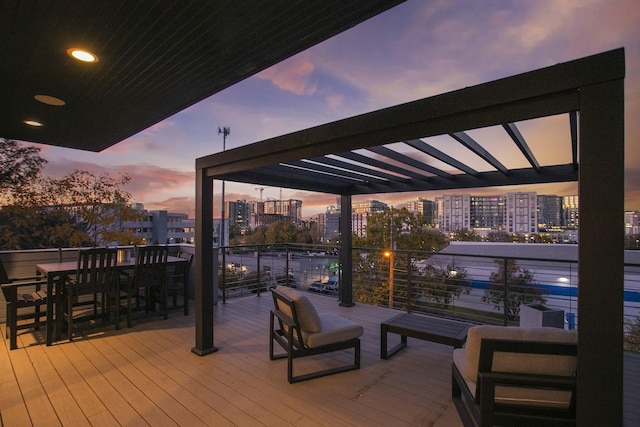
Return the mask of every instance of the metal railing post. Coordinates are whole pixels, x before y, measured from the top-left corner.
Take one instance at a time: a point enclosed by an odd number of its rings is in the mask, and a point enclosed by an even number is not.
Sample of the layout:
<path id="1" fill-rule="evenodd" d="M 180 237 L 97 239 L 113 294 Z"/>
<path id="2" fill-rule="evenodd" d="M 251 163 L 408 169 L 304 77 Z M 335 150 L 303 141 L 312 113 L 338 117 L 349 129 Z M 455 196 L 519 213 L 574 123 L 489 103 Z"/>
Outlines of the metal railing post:
<path id="1" fill-rule="evenodd" d="M 408 252 L 407 255 L 407 312 L 409 313 L 411 312 L 412 292 L 412 264 L 411 259 L 412 261 L 412 256 L 411 252 Z"/>
<path id="2" fill-rule="evenodd" d="M 507 327 L 509 318 L 508 313 L 509 313 L 508 302 L 509 293 L 508 288 L 508 263 L 507 258 L 504 258 L 503 276 L 504 286 L 503 294 L 504 302 L 503 300 L 504 312 L 504 317 L 503 321 L 505 327 L 506 325 Z"/>
<path id="3" fill-rule="evenodd" d="M 257 249 L 257 288 L 258 286 L 257 292 L 257 296 L 261 296 L 261 268 L 260 261 L 261 255 L 260 250 L 260 246 L 258 246 Z"/>
<path id="4" fill-rule="evenodd" d="M 221 268 L 220 276 L 221 278 L 222 296 L 223 294 L 222 303 L 226 304 L 227 289 L 226 282 L 226 265 L 225 248 L 221 246 L 220 245 L 220 249 L 222 249 Z"/>
<path id="5" fill-rule="evenodd" d="M 290 285 L 289 280 L 290 282 L 289 273 L 289 245 L 287 244 L 285 244 L 285 255 L 286 253 L 285 269 L 286 285 L 288 286 Z"/>

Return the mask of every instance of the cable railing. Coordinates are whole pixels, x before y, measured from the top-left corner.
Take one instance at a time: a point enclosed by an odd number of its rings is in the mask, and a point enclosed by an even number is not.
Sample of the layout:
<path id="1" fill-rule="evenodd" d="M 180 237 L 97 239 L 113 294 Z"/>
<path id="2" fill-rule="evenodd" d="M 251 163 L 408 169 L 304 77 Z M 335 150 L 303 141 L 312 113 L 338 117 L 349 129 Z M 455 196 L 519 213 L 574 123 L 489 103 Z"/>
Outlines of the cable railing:
<path id="1" fill-rule="evenodd" d="M 510 257 L 494 258 L 479 254 L 462 256 L 443 253 L 397 250 L 391 251 L 379 248 L 354 248 L 352 252 L 352 293 L 354 302 L 389 307 L 398 310 L 462 319 L 479 323 L 517 325 L 522 322 L 522 306 L 542 308 L 540 315 L 546 317 L 553 311 L 562 313 L 563 327 L 570 329 L 578 327 L 579 278 L 577 263 L 551 259 L 546 260 Z M 218 253 L 218 296 L 224 301 L 229 298 L 265 293 L 270 287 L 280 285 L 294 287 L 302 291 L 316 291 L 338 300 L 340 283 L 339 247 L 330 245 L 279 244 L 267 245 L 231 246 Z M 0 251 L 5 266 L 14 277 L 33 274 L 36 263 L 75 259 L 77 248 L 19 251 Z M 640 264 L 624 263 L 624 305 L 625 331 L 640 330 Z M 0 320 L 5 316 L 1 307 Z"/>
<path id="2" fill-rule="evenodd" d="M 352 288 L 354 302 L 382 306 L 404 311 L 461 319 L 477 323 L 509 325 L 529 324 L 533 318 L 546 325 L 553 319 L 554 326 L 572 329 L 578 326 L 578 263 L 560 260 L 507 257 L 494 258 L 482 255 L 455 255 L 443 253 L 367 248 L 353 248 Z M 322 245 L 282 244 L 271 245 L 233 246 L 221 251 L 219 266 L 219 296 L 223 299 L 264 292 L 272 286 L 285 285 L 304 291 L 315 291 L 339 299 L 338 287 L 326 287 L 326 283 L 338 283 L 340 269 L 338 247 Z M 628 325 L 633 325 L 640 315 L 640 265 L 625 264 L 624 316 Z"/>

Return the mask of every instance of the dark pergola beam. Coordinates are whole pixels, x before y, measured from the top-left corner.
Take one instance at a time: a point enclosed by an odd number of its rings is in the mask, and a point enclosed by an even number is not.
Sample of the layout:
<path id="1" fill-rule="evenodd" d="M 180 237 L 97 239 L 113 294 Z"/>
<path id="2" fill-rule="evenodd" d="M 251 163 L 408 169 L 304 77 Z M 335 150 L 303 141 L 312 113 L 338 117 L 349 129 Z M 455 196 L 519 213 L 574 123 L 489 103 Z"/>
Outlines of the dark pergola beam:
<path id="1" fill-rule="evenodd" d="M 377 169 L 366 168 L 362 166 L 346 162 L 342 160 L 326 157 L 315 157 L 308 160 L 341 169 L 340 174 L 344 170 L 350 170 L 362 174 L 361 176 L 366 180 L 383 181 L 381 182 L 392 181 L 400 181 L 404 179 Z"/>
<path id="2" fill-rule="evenodd" d="M 507 123 L 502 126 L 523 154 L 532 167 L 539 172 L 540 166 L 521 133 L 519 131 L 517 127 L 514 123 Z"/>
<path id="3" fill-rule="evenodd" d="M 478 172 L 461 162 L 453 158 L 432 146 L 423 141 L 418 139 L 413 139 L 415 140 L 405 141 L 405 145 L 406 144 L 432 157 L 470 175 L 478 177 Z"/>
<path id="4" fill-rule="evenodd" d="M 375 168 L 391 171 L 411 178 L 424 181 L 429 182 L 431 178 L 409 169 L 402 168 L 382 161 L 353 152 L 343 152 L 336 155 L 364 164 L 366 164 Z"/>
<path id="5" fill-rule="evenodd" d="M 405 164 L 415 168 L 447 179 L 451 179 L 452 175 L 439 169 L 401 153 L 395 151 L 383 146 L 377 147 L 369 147 L 368 150 L 375 153 Z"/>
<path id="6" fill-rule="evenodd" d="M 497 170 L 506 175 L 509 173 L 508 169 L 500 162 L 490 153 L 486 150 L 472 138 L 464 132 L 455 132 L 448 135 L 460 143 L 465 147 L 481 158 L 488 163 Z"/>

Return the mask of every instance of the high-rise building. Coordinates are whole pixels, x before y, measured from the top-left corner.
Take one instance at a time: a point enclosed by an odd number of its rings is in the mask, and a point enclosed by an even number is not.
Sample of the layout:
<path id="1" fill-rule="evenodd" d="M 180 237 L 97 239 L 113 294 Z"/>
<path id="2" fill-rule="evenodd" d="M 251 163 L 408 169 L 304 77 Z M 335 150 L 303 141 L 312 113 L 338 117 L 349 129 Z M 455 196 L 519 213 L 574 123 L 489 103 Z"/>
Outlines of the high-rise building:
<path id="1" fill-rule="evenodd" d="M 471 227 L 475 229 L 496 230 L 504 230 L 506 223 L 506 208 L 507 204 L 505 195 L 499 195 L 495 196 L 471 196 L 470 214 L 471 216 Z"/>
<path id="2" fill-rule="evenodd" d="M 239 200 L 235 201 L 229 201 L 225 203 L 225 217 L 229 222 L 230 226 L 234 226 L 241 230 L 245 230 L 249 227 L 250 215 L 250 209 L 251 205 L 244 200 Z"/>
<path id="3" fill-rule="evenodd" d="M 555 195 L 538 195 L 537 199 L 538 207 L 538 227 L 539 231 L 554 229 L 560 228 L 563 224 L 563 218 L 562 197 Z"/>
<path id="4" fill-rule="evenodd" d="M 624 215 L 625 219 L 625 235 L 636 235 L 640 234 L 640 212 L 636 211 L 626 211 Z"/>
<path id="5" fill-rule="evenodd" d="M 375 200 L 368 200 L 368 201 L 353 203 L 352 206 L 352 213 L 360 213 L 371 214 L 376 212 L 380 212 L 388 209 L 388 204 Z"/>
<path id="6" fill-rule="evenodd" d="M 570 196 L 563 196 L 562 200 L 563 212 L 563 223 L 562 225 L 566 228 L 578 228 L 579 222 L 579 200 L 577 195 L 572 195 Z"/>
<path id="7" fill-rule="evenodd" d="M 189 219 L 186 213 L 170 213 L 165 210 L 159 210 L 145 211 L 140 203 L 136 208 L 144 213 L 143 219 L 135 221 L 126 221 L 122 223 L 120 227 L 121 231 L 130 231 L 135 235 L 144 238 L 148 244 L 192 243 L 194 243 L 195 231 L 195 219 Z"/>
<path id="8" fill-rule="evenodd" d="M 436 198 L 438 226 L 443 232 L 453 232 L 464 229 L 471 229 L 471 194 L 455 195 L 445 195 L 440 198 Z"/>
<path id="9" fill-rule="evenodd" d="M 529 233 L 537 233 L 538 229 L 537 200 L 537 194 L 534 192 L 515 192 L 506 194 L 507 206 L 507 227 L 506 231 L 510 233 L 528 234 Z"/>
<path id="10" fill-rule="evenodd" d="M 434 201 L 425 199 L 419 196 L 416 200 L 410 201 L 403 205 L 408 211 L 412 213 L 417 217 L 423 217 L 426 222 L 431 225 L 435 225 L 436 219 L 435 221 L 436 204 Z"/>
<path id="11" fill-rule="evenodd" d="M 243 228 L 254 228 L 261 225 L 268 226 L 277 221 L 294 224 L 300 224 L 302 220 L 302 201 L 293 199 L 283 200 L 278 200 L 272 199 L 265 201 L 249 201 L 241 200 L 225 203 L 225 208 L 226 216 L 233 224 Z"/>
<path id="12" fill-rule="evenodd" d="M 318 220 L 317 224 L 318 230 L 318 234 L 323 241 L 326 242 L 340 237 L 340 211 L 339 207 L 333 206 L 328 206 L 326 212 L 318 214 Z"/>

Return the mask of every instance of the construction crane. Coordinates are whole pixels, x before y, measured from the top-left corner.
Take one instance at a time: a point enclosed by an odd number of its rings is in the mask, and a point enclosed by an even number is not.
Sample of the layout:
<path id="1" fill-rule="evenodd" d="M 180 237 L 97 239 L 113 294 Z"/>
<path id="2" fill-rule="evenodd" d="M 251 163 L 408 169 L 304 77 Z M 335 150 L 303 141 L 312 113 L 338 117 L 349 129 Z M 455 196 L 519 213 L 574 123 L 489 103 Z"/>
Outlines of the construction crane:
<path id="1" fill-rule="evenodd" d="M 256 187 L 255 190 L 260 192 L 260 201 L 261 203 L 263 199 L 262 197 L 264 189 L 265 188 L 260 187 Z"/>

